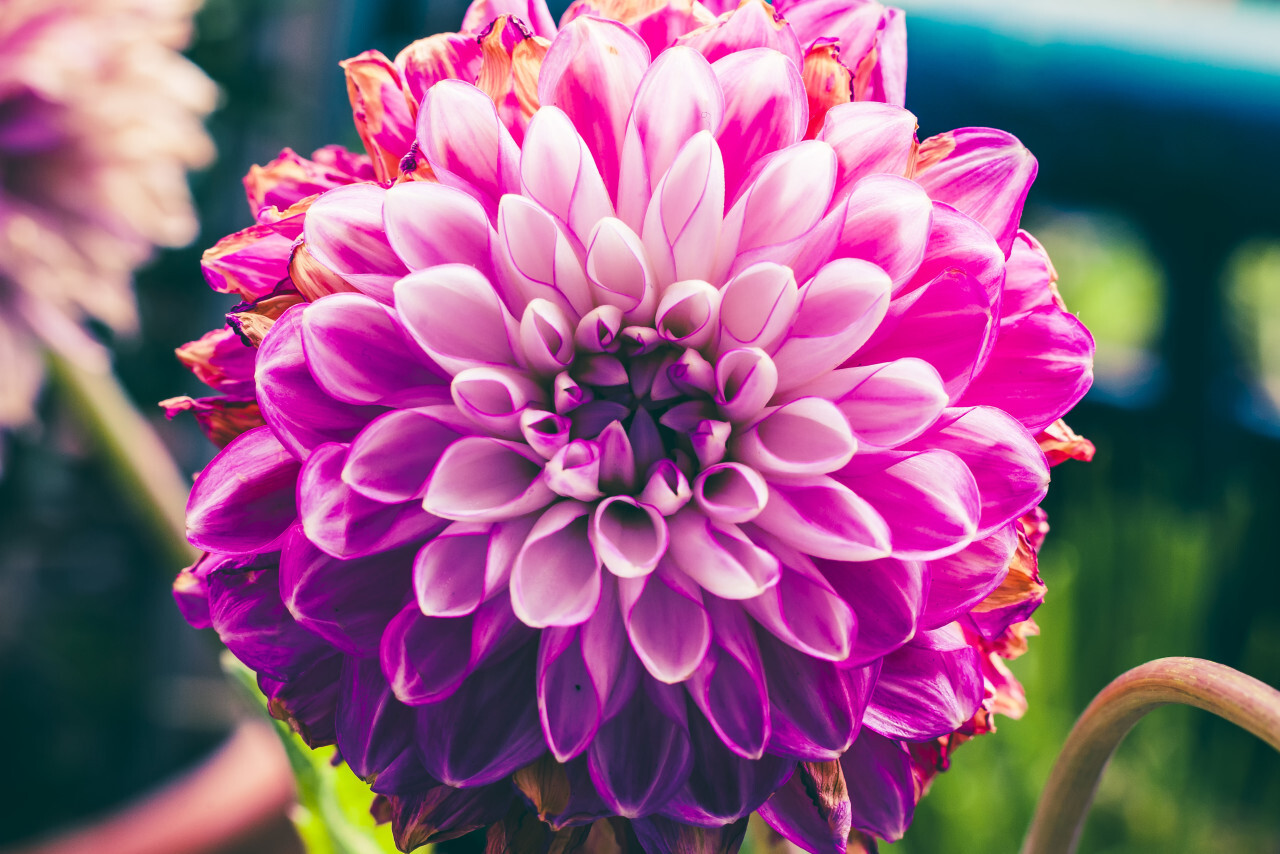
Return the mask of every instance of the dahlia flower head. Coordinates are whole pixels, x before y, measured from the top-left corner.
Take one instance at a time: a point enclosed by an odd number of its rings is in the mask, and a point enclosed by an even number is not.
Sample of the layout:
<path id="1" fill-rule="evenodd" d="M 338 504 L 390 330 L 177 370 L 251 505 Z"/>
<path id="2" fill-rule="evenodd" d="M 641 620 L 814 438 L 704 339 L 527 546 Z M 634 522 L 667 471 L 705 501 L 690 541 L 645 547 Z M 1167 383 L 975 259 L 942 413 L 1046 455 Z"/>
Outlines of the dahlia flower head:
<path id="1" fill-rule="evenodd" d="M 193 410 L 222 450 L 197 479 L 188 508 L 189 540 L 207 554 L 177 580 L 176 597 L 193 625 L 214 627 L 234 654 L 256 671 L 273 710 L 314 745 L 335 743 L 404 849 L 482 828 L 499 850 L 735 850 L 752 811 L 808 852 L 842 852 L 851 838 L 900 838 L 925 787 L 959 741 L 990 729 L 992 714 L 1021 714 L 1023 693 L 1001 660 L 1021 652 L 1044 592 L 1035 565 L 1050 463 L 1093 451 L 1059 420 L 1090 386 L 1093 341 L 1061 303 L 1047 255 L 1018 225 L 1037 162 L 1005 132 L 967 127 L 920 142 L 904 101 L 905 33 L 900 12 L 864 0 L 719 3 L 578 1 L 556 26 L 541 1 L 480 0 L 458 32 L 413 43 L 394 61 L 370 52 L 343 63 L 365 156 L 330 147 L 307 160 L 290 151 L 245 179 L 257 222 L 205 253 L 209 283 L 243 299 L 230 323 L 178 352 L 222 397 L 166 401 L 169 411 Z"/>
<path id="2" fill-rule="evenodd" d="M 200 121 L 213 107 L 217 92 L 206 76 L 177 52 L 187 41 L 194 4 L 187 0 L 6 0 L 0 12 L 0 274 L 0 430 L 30 421 L 43 373 L 43 349 L 50 348 L 94 365 L 106 363 L 103 352 L 80 325 L 90 317 L 123 332 L 136 323 L 132 290 L 132 271 L 149 257 L 155 245 L 178 246 L 193 240 L 197 229 L 186 181 L 186 170 L 207 164 L 214 151 Z"/>

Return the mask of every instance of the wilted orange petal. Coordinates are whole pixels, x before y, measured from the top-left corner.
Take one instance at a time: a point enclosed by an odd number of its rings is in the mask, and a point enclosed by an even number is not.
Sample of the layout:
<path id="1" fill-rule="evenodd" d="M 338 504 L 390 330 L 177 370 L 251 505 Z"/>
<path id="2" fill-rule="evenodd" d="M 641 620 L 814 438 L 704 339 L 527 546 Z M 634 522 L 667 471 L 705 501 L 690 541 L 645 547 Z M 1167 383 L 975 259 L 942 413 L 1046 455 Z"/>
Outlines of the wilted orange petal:
<path id="1" fill-rule="evenodd" d="M 293 292 L 275 293 L 235 310 L 227 316 L 228 323 L 235 330 L 246 345 L 257 347 L 270 328 L 285 310 L 307 300 L 299 293 Z"/>
<path id="2" fill-rule="evenodd" d="M 853 80 L 851 71 L 840 62 L 837 39 L 818 39 L 809 49 L 804 59 L 802 76 L 808 99 L 810 118 L 806 138 L 815 138 L 822 128 L 827 113 L 832 107 L 852 101 Z"/>
<path id="3" fill-rule="evenodd" d="M 537 77 L 549 44 L 548 40 L 535 36 L 517 19 L 511 16 L 502 16 L 494 21 L 492 25 L 482 36 L 481 45 L 483 57 L 476 85 L 493 99 L 503 122 L 519 142 L 533 114 L 539 107 L 537 92 Z"/>
<path id="4" fill-rule="evenodd" d="M 1003 582 L 984 600 L 974 608 L 975 612 L 982 613 L 1019 604 L 1037 598 L 1043 599 L 1047 589 L 1040 579 L 1038 572 L 1037 558 L 1026 536 L 1020 531 L 1018 535 L 1018 546 L 1011 561 L 1008 574 Z"/>
<path id="5" fill-rule="evenodd" d="M 380 182 L 390 182 L 398 175 L 400 162 L 412 143 L 416 110 L 406 98 L 399 71 L 389 59 L 378 51 L 368 51 L 340 63 L 346 74 L 348 93 L 357 130 L 373 162 L 375 175 Z"/>
<path id="6" fill-rule="evenodd" d="M 164 400 L 159 404 L 165 411 L 166 417 L 170 419 L 185 411 L 192 412 L 203 433 L 216 445 L 221 448 L 243 433 L 265 424 L 256 401 L 221 397 L 196 399 L 184 396 Z"/>
<path id="7" fill-rule="evenodd" d="M 304 243 L 299 243 L 294 249 L 288 265 L 288 274 L 298 292 L 308 301 L 313 301 L 323 296 L 336 293 L 356 290 L 338 275 L 316 261 Z"/>
<path id="8" fill-rule="evenodd" d="M 1072 459 L 1086 462 L 1091 461 L 1096 451 L 1094 444 L 1087 439 L 1075 433 L 1061 418 L 1048 427 L 1036 438 L 1045 453 L 1051 466 Z"/>

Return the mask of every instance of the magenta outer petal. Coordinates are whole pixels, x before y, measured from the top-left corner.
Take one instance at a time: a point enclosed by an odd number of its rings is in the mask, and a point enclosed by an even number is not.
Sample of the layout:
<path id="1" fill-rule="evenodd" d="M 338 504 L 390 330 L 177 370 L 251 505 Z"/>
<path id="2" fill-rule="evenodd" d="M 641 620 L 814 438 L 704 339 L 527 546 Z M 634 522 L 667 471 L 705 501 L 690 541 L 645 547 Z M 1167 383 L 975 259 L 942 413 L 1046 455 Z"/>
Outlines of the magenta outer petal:
<path id="1" fill-rule="evenodd" d="M 265 420 L 281 443 L 298 459 L 305 459 L 316 446 L 330 442 L 347 442 L 354 438 L 366 424 L 384 411 L 382 407 L 356 406 L 339 402 L 326 393 L 315 380 L 307 366 L 302 345 L 301 322 L 308 305 L 298 305 L 285 312 L 271 328 L 259 346 L 255 372 L 258 405 Z"/>
<path id="2" fill-rule="evenodd" d="M 942 202 L 934 201 L 931 228 L 923 259 L 913 278 L 899 293 L 906 293 L 924 287 L 948 270 L 959 269 L 977 282 L 985 292 L 993 312 L 998 308 L 1005 313 L 1001 300 L 1007 300 L 1009 295 L 1004 254 L 989 232 L 977 221 Z M 1048 279 L 1041 280 L 1046 292 Z"/>
<path id="3" fill-rule="evenodd" d="M 808 124 L 808 104 L 799 67 L 784 55 L 768 48 L 754 48 L 725 56 L 712 64 L 725 96 L 725 118 L 717 133 L 717 139 L 724 156 L 726 199 L 731 202 L 736 199 L 746 180 L 753 165 L 770 153 L 786 148 L 802 139 Z"/>
<path id="4" fill-rule="evenodd" d="M 955 554 L 929 562 L 930 581 L 926 606 L 920 617 L 920 626 L 925 629 L 939 628 L 965 615 L 1003 582 L 1008 573 L 1009 565 L 1017 547 L 1017 522 L 1011 522 L 985 538 L 977 541 Z"/>
<path id="5" fill-rule="evenodd" d="M 688 778 L 692 767 L 692 750 L 686 722 L 684 699 L 677 687 L 660 684 L 644 676 L 642 683 L 617 715 L 602 725 L 588 753 L 591 778 L 604 801 L 621 817 L 633 818 L 656 812 L 678 792 Z M 642 752 L 635 749 L 637 745 L 644 745 Z"/>
<path id="6" fill-rule="evenodd" d="M 852 824 L 856 828 L 888 841 L 895 841 L 901 838 L 912 820 L 916 801 L 916 793 L 911 756 L 905 745 L 864 728 L 852 747 L 841 758 L 852 814 Z"/>
<path id="7" fill-rule="evenodd" d="M 929 160 L 918 168 L 914 178 L 935 199 L 951 205 L 982 223 L 996 239 L 1006 257 L 1011 250 L 1026 197 L 1037 174 L 1038 166 L 1036 159 L 1016 138 L 1006 132 L 987 128 L 962 128 L 940 135 L 947 138 L 948 153 L 938 159 Z M 941 139 L 936 137 L 923 143 L 926 150 Z"/>
<path id="8" fill-rule="evenodd" d="M 545 484 L 541 471 L 541 459 L 523 444 L 479 436 L 460 439 L 449 446 L 439 460 L 428 482 L 423 506 L 428 512 L 456 521 L 481 522 L 503 521 L 535 511 L 551 503 L 555 496 Z"/>
<path id="9" fill-rule="evenodd" d="M 858 628 L 855 645 L 844 666 L 859 666 L 873 662 L 907 643 L 914 635 L 925 604 L 929 578 L 926 567 L 920 562 L 883 558 L 879 560 L 851 563 L 817 560 L 816 564 L 832 587 L 855 612 Z"/>
<path id="10" fill-rule="evenodd" d="M 260 550 L 282 535 L 298 515 L 293 490 L 302 466 L 276 438 L 268 427 L 259 427 L 239 436 L 218 454 L 197 478 L 187 503 L 187 538 L 196 548 L 225 553 Z"/>
<path id="11" fill-rule="evenodd" d="M 1061 301 L 1053 285 L 1058 276 L 1043 246 L 1030 233 L 1019 230 L 1006 265 L 1006 276 L 1001 307 L 1001 317 L 1002 323 L 1043 306 L 1056 305 L 1061 308 Z"/>
<path id="12" fill-rule="evenodd" d="M 416 140 L 440 183 L 466 191 L 480 202 L 491 217 L 496 215 L 498 200 L 503 194 L 519 192 L 519 147 L 499 118 L 493 99 L 469 83 L 457 80 L 443 80 L 427 92 L 418 114 Z"/>
<path id="13" fill-rule="evenodd" d="M 537 710 L 535 691 L 511 689 L 513 685 L 524 684 L 535 668 L 536 644 L 528 642 L 521 650 L 476 673 L 445 701 L 417 708 L 416 732 L 420 756 L 426 768 L 434 777 L 451 786 L 473 787 L 497 782 L 540 757 L 546 750 Z"/>
<path id="14" fill-rule="evenodd" d="M 596 158 L 606 185 L 612 195 L 616 195 L 619 181 L 619 166 L 624 135 L 636 92 L 650 63 L 650 53 L 643 41 L 630 29 L 616 22 L 592 17 L 582 17 L 569 22 L 554 39 L 543 61 L 538 82 L 538 96 L 542 106 L 558 106 L 568 115 Z"/>
<path id="15" fill-rule="evenodd" d="M 316 260 L 358 290 L 384 302 L 390 302 L 391 289 L 395 282 L 408 271 L 388 242 L 383 223 L 383 203 L 386 191 L 375 184 L 355 184 L 333 189 L 320 196 L 307 211 L 304 223 L 304 242 Z"/>
<path id="16" fill-rule="evenodd" d="M 494 19 L 503 15 L 512 15 L 520 19 L 535 35 L 550 39 L 554 37 L 557 31 L 554 20 L 544 0 L 475 0 L 468 6 L 460 30 L 465 33 L 479 33 L 486 29 Z"/>
<path id="17" fill-rule="evenodd" d="M 1021 315 L 1001 326 L 990 358 L 982 372 L 967 389 L 959 402 L 963 404 L 989 404 L 1008 412 L 1033 433 L 1042 430 L 1069 411 L 1084 395 L 1092 385 L 1094 341 L 1088 330 L 1072 315 L 1052 304 Z"/>
<path id="18" fill-rule="evenodd" d="M 794 648 L 816 658 L 839 663 L 847 661 L 852 651 L 857 632 L 857 619 L 851 607 L 837 593 L 812 564 L 802 559 L 792 559 L 784 568 L 779 583 L 759 597 L 745 602 L 744 607 L 756 620 L 776 637 Z"/>
<path id="19" fill-rule="evenodd" d="M 896 290 L 914 276 L 924 257 L 931 228 L 933 206 L 927 194 L 912 181 L 894 175 L 875 174 L 865 177 L 853 186 L 846 201 L 844 220 L 832 257 L 860 258 L 876 264 L 889 274 Z"/>
<path id="20" fill-rule="evenodd" d="M 911 113 L 901 107 L 870 101 L 837 105 L 828 112 L 818 138 L 832 147 L 837 155 L 838 171 L 835 186 L 835 201 L 846 198 L 857 182 L 868 175 L 876 173 L 906 175 L 916 148 L 915 132 L 918 119 Z"/>
<path id="21" fill-rule="evenodd" d="M 304 353 L 310 372 L 322 389 L 336 400 L 357 405 L 411 406 L 445 403 L 449 401 L 447 378 L 406 333 L 392 312 L 370 297 L 353 293 L 339 293 L 312 302 L 301 316 L 300 328 Z"/>
<path id="22" fill-rule="evenodd" d="M 908 645 L 886 657 L 865 716 L 866 727 L 885 736 L 917 741 L 932 739 L 955 731 L 973 716 L 983 700 L 984 686 L 977 650 L 965 642 L 957 626 L 922 633 Z"/>
<path id="23" fill-rule="evenodd" d="M 769 686 L 772 735 L 768 747 L 769 752 L 811 761 L 825 761 L 838 758 L 855 739 L 874 685 L 879 663 L 856 669 L 844 668 L 797 651 L 769 635 L 760 633 L 760 649 Z"/>
<path id="24" fill-rule="evenodd" d="M 759 2 L 742 3 L 735 9 L 719 16 L 716 22 L 682 36 L 677 43 L 696 49 L 712 62 L 730 54 L 755 48 L 768 48 L 780 52 L 798 67 L 803 65 L 803 55 L 800 43 L 791 27 L 779 19 L 768 4 Z"/>
<path id="25" fill-rule="evenodd" d="M 472 432 L 471 425 L 451 406 L 433 406 L 424 408 L 394 410 L 376 418 L 352 440 L 341 474 L 342 481 L 363 496 L 384 503 L 398 503 L 422 498 L 428 476 L 447 447 L 459 438 Z"/>
<path id="26" fill-rule="evenodd" d="M 285 542 L 280 561 L 280 592 L 287 609 L 301 625 L 349 655 L 370 656 L 377 654 L 383 629 L 400 608 L 412 564 L 412 551 L 406 550 L 379 554 L 366 558 L 349 561 L 338 560 L 318 549 L 306 539 L 300 526 L 295 526 Z"/>
<path id="27" fill-rule="evenodd" d="M 426 269 L 405 277 L 394 287 L 395 306 L 404 327 L 437 364 L 453 376 L 470 367 L 515 366 L 518 362 L 517 357 L 519 334 L 518 323 L 501 301 L 489 280 L 473 267 L 459 264 L 451 264 Z"/>

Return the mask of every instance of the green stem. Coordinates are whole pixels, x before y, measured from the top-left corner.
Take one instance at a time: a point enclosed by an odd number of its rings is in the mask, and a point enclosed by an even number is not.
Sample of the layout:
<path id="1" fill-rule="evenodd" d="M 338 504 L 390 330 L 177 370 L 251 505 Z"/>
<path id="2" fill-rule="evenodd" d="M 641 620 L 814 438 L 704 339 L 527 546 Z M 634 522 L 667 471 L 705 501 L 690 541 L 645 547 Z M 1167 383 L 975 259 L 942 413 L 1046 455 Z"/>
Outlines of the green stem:
<path id="1" fill-rule="evenodd" d="M 150 423 L 137 411 L 111 370 L 89 368 L 51 349 L 48 356 L 51 377 L 92 439 L 120 493 L 131 504 L 144 525 L 176 569 L 191 563 L 199 554 L 185 539 L 185 507 L 189 484 L 180 472 Z"/>
<path id="2" fill-rule="evenodd" d="M 1071 854 L 1076 850 L 1083 823 L 1109 759 L 1130 729 L 1150 711 L 1165 704 L 1181 704 L 1203 709 L 1232 722 L 1280 750 L 1280 691 L 1222 664 L 1191 658 L 1165 658 L 1143 664 L 1120 676 L 1098 694 L 1073 727 L 1043 791 L 1021 854 Z"/>

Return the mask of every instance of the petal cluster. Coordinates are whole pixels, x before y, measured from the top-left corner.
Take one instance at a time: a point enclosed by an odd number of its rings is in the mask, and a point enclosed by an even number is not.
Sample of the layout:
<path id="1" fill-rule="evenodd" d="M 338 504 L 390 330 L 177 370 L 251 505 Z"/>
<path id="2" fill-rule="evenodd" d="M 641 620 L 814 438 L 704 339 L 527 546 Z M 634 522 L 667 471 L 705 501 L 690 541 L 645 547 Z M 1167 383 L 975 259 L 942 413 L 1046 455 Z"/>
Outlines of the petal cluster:
<path id="1" fill-rule="evenodd" d="M 217 98 L 212 82 L 177 52 L 186 45 L 193 5 L 185 0 L 140 3 L 129 0 L 7 0 L 0 15 L 0 365 L 0 429 L 30 420 L 43 369 L 42 350 L 50 347 L 81 361 L 101 361 L 103 354 L 80 323 L 91 318 L 123 331 L 136 323 L 131 286 L 132 271 L 150 256 L 154 246 L 183 245 L 195 237 L 196 223 L 186 184 L 186 170 L 207 164 L 213 147 L 200 122 Z"/>
<path id="2" fill-rule="evenodd" d="M 189 538 L 208 555 L 179 578 L 178 599 L 194 624 L 211 625 L 312 743 L 336 742 L 351 768 L 370 781 L 404 848 L 486 826 L 499 843 L 524 833 L 521 815 L 572 847 L 598 832 L 654 853 L 697 843 L 732 850 L 751 811 L 809 851 L 842 850 L 852 830 L 894 840 L 906 829 L 917 793 L 918 748 L 1018 710 L 992 650 L 1043 599 L 1025 523 L 1048 489 L 1047 440 L 1060 456 L 1084 453 L 1059 419 L 1089 387 L 1092 339 L 1057 297 L 1047 256 L 1017 225 L 1036 161 L 1003 132 L 965 128 L 919 143 L 903 100 L 902 16 L 875 3 L 697 4 L 575 2 L 557 29 L 541 4 L 481 0 L 463 22 L 471 34 L 436 36 L 411 45 L 394 61 L 367 53 L 344 64 L 366 157 L 329 149 L 306 161 L 289 152 L 246 182 L 259 221 L 205 255 L 211 285 L 244 297 L 231 326 L 179 352 L 224 398 L 167 403 L 194 409 L 224 448 L 198 479 L 188 508 Z"/>

